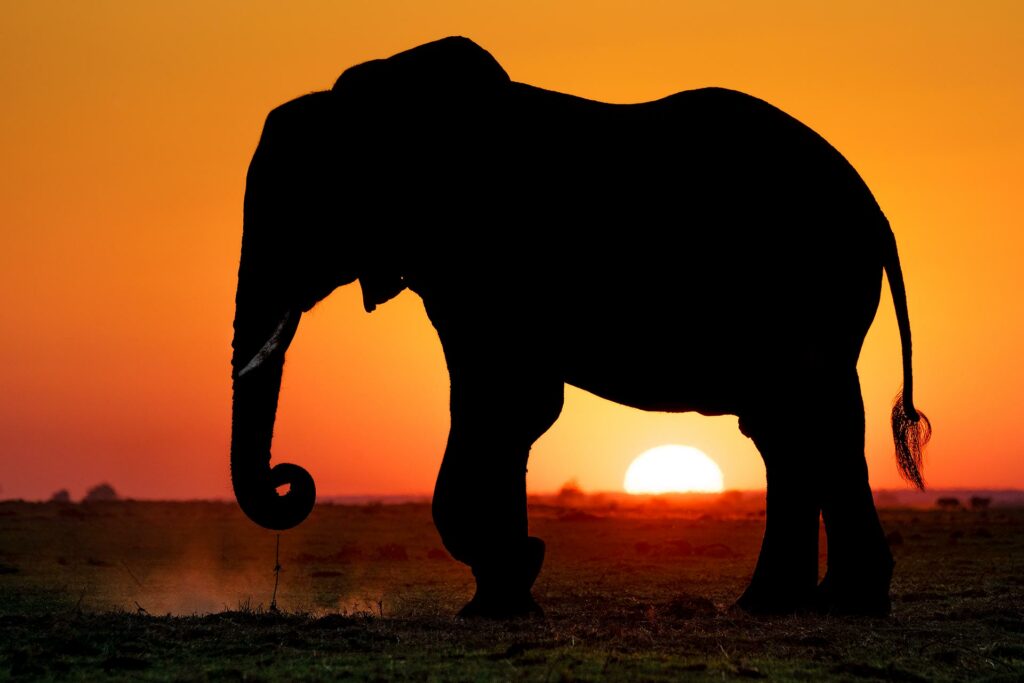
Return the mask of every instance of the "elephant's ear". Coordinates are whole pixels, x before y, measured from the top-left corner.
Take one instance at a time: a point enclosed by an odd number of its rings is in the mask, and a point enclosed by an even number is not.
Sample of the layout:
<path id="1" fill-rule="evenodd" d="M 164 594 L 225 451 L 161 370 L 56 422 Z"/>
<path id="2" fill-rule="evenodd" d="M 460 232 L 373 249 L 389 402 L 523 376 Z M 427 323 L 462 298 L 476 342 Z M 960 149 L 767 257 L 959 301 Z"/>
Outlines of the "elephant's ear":
<path id="1" fill-rule="evenodd" d="M 416 93 L 447 97 L 472 94 L 506 85 L 510 82 L 509 76 L 491 54 L 469 39 L 462 37 L 449 37 L 410 49 L 383 60 L 378 59 L 349 68 L 338 79 L 333 90 L 344 94 L 363 95 L 401 94 L 407 96 Z"/>
<path id="2" fill-rule="evenodd" d="M 358 278 L 362 290 L 364 307 L 367 312 L 371 312 L 380 304 L 384 303 L 398 295 L 407 285 L 401 273 L 397 268 L 391 269 L 384 267 L 373 267 L 368 269 Z"/>

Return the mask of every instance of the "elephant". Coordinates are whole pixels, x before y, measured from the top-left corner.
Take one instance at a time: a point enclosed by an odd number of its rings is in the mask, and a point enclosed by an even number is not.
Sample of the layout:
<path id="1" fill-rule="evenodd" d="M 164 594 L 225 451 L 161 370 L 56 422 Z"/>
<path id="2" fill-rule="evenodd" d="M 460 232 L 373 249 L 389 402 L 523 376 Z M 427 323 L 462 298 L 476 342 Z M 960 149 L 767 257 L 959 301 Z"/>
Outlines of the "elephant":
<path id="1" fill-rule="evenodd" d="M 546 555 L 544 541 L 529 534 L 525 477 L 530 446 L 559 418 L 566 384 L 638 410 L 735 416 L 764 459 L 767 485 L 764 537 L 752 578 L 735 605 L 752 613 L 887 614 L 894 563 L 872 497 L 864 451 L 865 418 L 856 362 L 880 300 L 883 271 L 888 278 L 900 332 L 904 383 L 891 412 L 897 463 L 903 477 L 923 489 L 920 459 L 932 425 L 914 406 L 908 301 L 893 231 L 866 184 L 843 156 L 812 129 L 761 99 L 723 88 L 696 89 L 637 104 L 608 104 L 515 82 L 486 50 L 464 37 L 450 37 L 346 69 L 331 89 L 301 96 L 270 111 L 247 172 L 233 337 L 230 467 L 234 492 L 241 511 L 263 528 L 282 530 L 297 526 L 315 506 L 315 485 L 308 471 L 292 463 L 271 464 L 271 445 L 285 356 L 301 317 L 335 289 L 358 281 L 367 313 L 407 289 L 419 296 L 440 340 L 450 378 L 450 430 L 432 501 L 432 517 L 447 552 L 472 570 L 477 590 L 460 615 L 499 618 L 540 614 L 531 589 Z M 819 525 L 824 520 L 828 568 L 819 584 Z"/>

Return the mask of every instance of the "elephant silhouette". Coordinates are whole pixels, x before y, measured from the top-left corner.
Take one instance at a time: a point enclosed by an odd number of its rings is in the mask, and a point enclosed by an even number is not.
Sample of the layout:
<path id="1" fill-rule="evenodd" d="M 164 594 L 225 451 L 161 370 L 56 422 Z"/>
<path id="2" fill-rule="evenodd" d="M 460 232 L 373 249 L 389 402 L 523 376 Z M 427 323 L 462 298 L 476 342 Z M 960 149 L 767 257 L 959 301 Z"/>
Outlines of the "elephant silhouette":
<path id="1" fill-rule="evenodd" d="M 902 343 L 903 387 L 891 412 L 898 465 L 904 477 L 923 488 L 919 465 L 931 425 L 913 405 L 910 325 L 895 236 L 868 188 L 845 158 L 810 128 L 762 100 L 727 89 L 705 88 L 631 105 L 606 104 L 514 82 L 492 56 L 467 38 L 451 37 L 347 69 L 331 90 L 302 96 L 271 111 L 248 170 L 234 328 L 231 475 L 238 504 L 255 523 L 270 529 L 292 528 L 308 516 L 316 500 L 313 478 L 298 465 L 270 463 L 273 429 L 286 351 L 302 315 L 336 288 L 358 280 L 367 313 L 407 288 L 419 295 L 440 338 L 450 376 L 450 431 L 432 503 L 434 522 L 449 553 L 472 569 L 478 589 L 460 614 L 501 618 L 540 612 L 530 590 L 544 559 L 544 543 L 528 533 L 525 476 L 530 446 L 559 418 L 566 383 L 624 405 L 646 410 L 735 416 L 764 459 L 767 476 L 766 529 L 751 582 L 736 604 L 752 612 L 888 613 L 893 561 L 874 506 L 864 454 L 864 411 L 855 364 L 879 303 L 883 270 L 890 282 Z M 818 584 L 818 521 L 823 518 L 828 542 L 827 573 Z"/>

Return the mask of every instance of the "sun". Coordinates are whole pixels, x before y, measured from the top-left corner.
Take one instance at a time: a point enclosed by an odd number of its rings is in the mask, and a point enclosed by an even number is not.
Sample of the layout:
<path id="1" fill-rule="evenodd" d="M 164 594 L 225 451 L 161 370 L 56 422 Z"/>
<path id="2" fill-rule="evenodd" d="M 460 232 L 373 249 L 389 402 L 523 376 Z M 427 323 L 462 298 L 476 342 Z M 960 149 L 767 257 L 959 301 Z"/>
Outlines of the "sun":
<path id="1" fill-rule="evenodd" d="M 724 490 L 722 470 L 708 455 L 696 448 L 682 445 L 668 444 L 649 449 L 636 458 L 627 469 L 624 481 L 624 489 L 628 494 L 652 494 L 676 492 L 720 492 Z"/>

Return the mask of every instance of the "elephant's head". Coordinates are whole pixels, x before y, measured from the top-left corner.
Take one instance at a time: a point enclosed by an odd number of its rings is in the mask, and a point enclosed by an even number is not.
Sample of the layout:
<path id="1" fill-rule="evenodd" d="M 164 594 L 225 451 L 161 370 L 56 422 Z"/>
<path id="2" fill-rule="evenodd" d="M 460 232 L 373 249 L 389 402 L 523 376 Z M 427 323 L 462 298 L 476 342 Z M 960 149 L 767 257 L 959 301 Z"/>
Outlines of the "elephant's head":
<path id="1" fill-rule="evenodd" d="M 247 175 L 244 209 L 244 227 L 234 323 L 231 476 L 238 505 L 256 523 L 271 530 L 293 528 L 307 517 L 315 502 L 315 484 L 306 469 L 285 462 L 270 468 L 271 446 L 285 355 L 302 315 L 339 286 L 359 280 L 367 312 L 404 289 L 408 255 L 416 250 L 395 235 L 405 229 L 402 206 L 417 203 L 408 193 L 430 193 L 429 167 L 445 137 L 435 133 L 454 129 L 453 112 L 466 112 L 466 103 L 509 79 L 491 56 L 468 40 L 450 38 L 348 69 L 331 91 L 312 93 L 278 107 L 268 117 Z"/>

